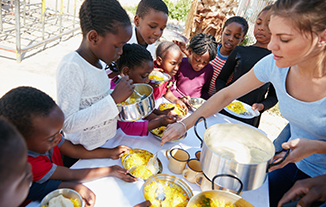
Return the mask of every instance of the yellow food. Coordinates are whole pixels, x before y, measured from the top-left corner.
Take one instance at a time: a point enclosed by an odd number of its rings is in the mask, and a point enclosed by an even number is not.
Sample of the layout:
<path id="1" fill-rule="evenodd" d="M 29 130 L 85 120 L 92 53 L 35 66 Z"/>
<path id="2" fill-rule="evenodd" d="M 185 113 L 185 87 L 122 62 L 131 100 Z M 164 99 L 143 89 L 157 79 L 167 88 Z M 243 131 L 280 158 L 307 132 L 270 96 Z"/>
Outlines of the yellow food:
<path id="1" fill-rule="evenodd" d="M 129 105 L 137 102 L 140 101 L 134 98 L 129 98 L 131 97 L 128 98 L 123 102 L 116 104 L 121 106 L 125 105 Z"/>
<path id="2" fill-rule="evenodd" d="M 226 108 L 238 114 L 245 113 L 249 113 L 245 108 L 241 102 L 233 102 L 226 107 Z"/>
<path id="3" fill-rule="evenodd" d="M 70 198 L 70 199 L 63 197 L 65 196 L 60 195 L 56 197 L 55 197 L 50 200 L 48 205 L 44 205 L 41 207 L 48 207 L 52 206 L 59 207 L 66 207 L 70 206 L 77 207 L 81 207 L 81 205 L 79 203 L 77 199 Z"/>
<path id="4" fill-rule="evenodd" d="M 165 199 L 162 203 L 162 207 L 184 207 L 188 204 L 189 198 L 186 193 L 181 187 L 174 183 L 169 181 L 155 181 L 157 182 L 153 182 L 148 185 L 144 187 L 145 195 L 145 200 L 149 200 L 152 204 L 153 207 L 158 207 L 160 206 L 160 202 L 154 198 L 158 195 L 156 195 L 156 191 L 159 187 L 160 184 L 163 188 L 165 193 Z"/>
<path id="5" fill-rule="evenodd" d="M 213 199 L 205 196 L 203 196 L 199 202 L 200 203 L 190 206 L 193 207 L 240 207 L 242 206 L 238 206 L 234 204 L 232 204 L 229 202 L 226 203 L 223 199 L 222 201 L 220 200 Z"/>
<path id="6" fill-rule="evenodd" d="M 124 161 L 125 165 L 125 169 L 129 170 L 135 166 L 137 166 L 135 169 L 130 172 L 132 175 L 138 178 L 144 179 L 148 179 L 149 177 L 153 175 L 152 171 L 146 167 L 146 165 L 151 157 L 153 157 L 153 153 L 152 155 L 151 153 L 146 151 L 137 153 L 132 153 L 131 149 L 129 152 L 129 154 L 131 150 L 131 154 L 129 156 L 128 155 Z"/>
<path id="7" fill-rule="evenodd" d="M 150 76 L 149 74 L 149 79 L 157 81 L 164 81 L 165 80 L 164 77 L 161 77 L 157 75 L 153 74 L 151 74 Z"/>
<path id="8" fill-rule="evenodd" d="M 166 126 L 162 126 L 157 128 L 156 128 L 152 130 L 152 134 L 153 133 L 158 136 L 161 137 L 162 137 L 163 133 L 166 128 Z"/>
<path id="9" fill-rule="evenodd" d="M 169 109 L 174 107 L 173 112 L 174 112 L 178 115 L 182 116 L 182 117 L 186 115 L 186 110 L 182 108 L 179 104 L 169 103 L 163 103 L 159 105 L 159 110 L 163 111 L 164 110 Z"/>

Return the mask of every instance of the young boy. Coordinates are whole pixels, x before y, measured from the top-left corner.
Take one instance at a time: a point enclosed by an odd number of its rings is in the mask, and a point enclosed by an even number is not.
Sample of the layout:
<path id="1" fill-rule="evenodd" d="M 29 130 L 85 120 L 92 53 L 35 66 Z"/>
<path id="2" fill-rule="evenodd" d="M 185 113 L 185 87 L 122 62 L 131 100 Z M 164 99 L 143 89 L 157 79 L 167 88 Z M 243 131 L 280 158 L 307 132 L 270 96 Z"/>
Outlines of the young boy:
<path id="1" fill-rule="evenodd" d="M 0 115 L 6 118 L 17 127 L 18 131 L 22 134 L 26 142 L 28 150 L 28 162 L 32 165 L 33 179 L 33 184 L 27 198 L 29 200 L 40 200 L 48 193 L 58 188 L 71 188 L 79 192 L 85 201 L 87 206 L 93 206 L 95 201 L 95 195 L 87 188 L 82 184 L 70 182 L 73 181 L 85 181 L 107 176 L 114 176 L 128 182 L 134 182 L 136 179 L 128 175 L 126 170 L 118 166 L 105 167 L 89 169 L 70 169 L 62 166 L 61 153 L 73 158 L 107 158 L 118 159 L 122 154 L 131 148 L 121 145 L 112 149 L 98 149 L 89 151 L 80 145 L 73 145 L 71 142 L 64 139 L 61 134 L 61 129 L 64 122 L 64 114 L 51 97 L 39 90 L 31 87 L 18 87 L 7 92 L 0 100 Z"/>
<path id="2" fill-rule="evenodd" d="M 128 43 L 137 43 L 141 45 L 147 49 L 151 54 L 154 59 L 155 55 L 155 43 L 162 35 L 167 23 L 168 15 L 168 9 L 165 3 L 161 0 L 141 0 L 137 7 L 136 14 L 134 18 L 134 23 L 135 27 L 133 30 L 132 36 Z"/>
<path id="3" fill-rule="evenodd" d="M 23 202 L 27 195 L 29 190 L 29 187 L 32 182 L 32 178 L 31 165 L 27 161 L 27 150 L 26 145 L 22 137 L 12 125 L 3 118 L 0 118 L 0 184 L 0 206 L 7 207 L 17 207 Z"/>

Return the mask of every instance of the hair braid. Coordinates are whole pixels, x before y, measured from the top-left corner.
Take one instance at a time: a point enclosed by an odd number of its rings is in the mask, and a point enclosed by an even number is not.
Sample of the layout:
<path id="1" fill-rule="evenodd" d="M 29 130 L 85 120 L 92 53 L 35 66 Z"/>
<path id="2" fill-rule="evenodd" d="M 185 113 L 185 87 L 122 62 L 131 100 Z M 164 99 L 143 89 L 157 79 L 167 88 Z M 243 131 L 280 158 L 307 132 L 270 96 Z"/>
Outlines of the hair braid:
<path id="1" fill-rule="evenodd" d="M 190 41 L 188 48 L 189 49 L 190 49 L 196 54 L 201 55 L 208 51 L 210 56 L 210 60 L 212 60 L 216 57 L 217 51 L 217 44 L 214 37 L 211 35 L 202 33 L 198 33 L 200 34 L 195 35 Z"/>

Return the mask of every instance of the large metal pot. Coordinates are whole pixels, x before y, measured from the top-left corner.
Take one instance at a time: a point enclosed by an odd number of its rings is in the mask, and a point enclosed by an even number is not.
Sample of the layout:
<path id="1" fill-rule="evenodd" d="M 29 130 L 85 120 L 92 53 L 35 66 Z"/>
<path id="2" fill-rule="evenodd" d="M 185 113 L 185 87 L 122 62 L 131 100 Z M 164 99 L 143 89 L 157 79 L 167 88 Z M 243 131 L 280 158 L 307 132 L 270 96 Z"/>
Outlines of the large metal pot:
<path id="1" fill-rule="evenodd" d="M 135 90 L 142 95 L 146 93 L 146 98 L 137 102 L 133 104 L 125 105 L 118 105 L 118 108 L 120 112 L 119 117 L 121 121 L 127 121 L 129 122 L 138 120 L 145 117 L 151 113 L 155 108 L 155 101 L 153 95 L 153 89 L 150 85 L 143 83 L 138 83 L 133 85 L 135 86 L 134 90 Z M 129 97 L 134 98 L 140 98 L 134 93 Z"/>
<path id="2" fill-rule="evenodd" d="M 276 163 L 271 163 L 275 150 L 273 143 L 263 134 L 252 127 L 243 124 L 225 123 L 217 124 L 213 125 L 207 129 L 207 125 L 204 117 L 200 117 L 196 122 L 194 129 L 195 133 L 202 143 L 202 148 L 200 160 L 203 172 L 211 181 L 216 175 L 220 176 L 214 181 L 220 186 L 231 190 L 235 190 L 239 188 L 239 179 L 243 184 L 243 191 L 258 189 L 266 179 L 267 172 L 270 167 L 281 163 L 287 157 L 289 150 L 283 159 Z M 206 129 L 204 136 L 204 141 L 198 134 L 196 128 L 198 123 L 203 118 Z"/>

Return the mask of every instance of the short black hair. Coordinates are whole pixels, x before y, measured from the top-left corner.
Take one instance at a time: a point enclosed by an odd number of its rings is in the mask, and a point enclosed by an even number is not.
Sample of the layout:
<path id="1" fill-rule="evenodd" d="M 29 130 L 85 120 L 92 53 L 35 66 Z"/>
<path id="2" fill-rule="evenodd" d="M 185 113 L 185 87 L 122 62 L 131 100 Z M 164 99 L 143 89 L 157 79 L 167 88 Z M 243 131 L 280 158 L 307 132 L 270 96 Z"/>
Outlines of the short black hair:
<path id="1" fill-rule="evenodd" d="M 24 140 L 22 136 L 13 125 L 8 122 L 5 118 L 1 117 L 0 118 L 0 181 L 2 184 L 4 180 L 8 178 L 8 176 L 12 173 L 11 165 L 15 165 L 16 164 L 11 161 L 16 161 L 12 156 L 17 154 L 18 153 L 14 151 L 16 150 L 20 150 L 19 151 L 26 147 L 25 141 Z"/>
<path id="2" fill-rule="evenodd" d="M 202 55 L 207 51 L 209 52 L 210 57 L 210 61 L 214 59 L 216 57 L 217 51 L 217 45 L 215 38 L 211 35 L 203 33 L 200 33 L 196 35 L 190 40 L 189 46 L 188 44 L 188 49 L 191 49 L 195 54 Z"/>
<path id="3" fill-rule="evenodd" d="M 248 23 L 246 19 L 240 16 L 233 16 L 226 20 L 223 26 L 222 32 L 223 30 L 224 32 L 225 27 L 234 22 L 238 23 L 238 24 L 242 25 L 243 29 L 243 37 L 245 37 L 248 31 L 249 25 L 248 27 Z"/>
<path id="4" fill-rule="evenodd" d="M 94 30 L 101 36 L 105 36 L 107 32 L 117 35 L 119 26 L 131 26 L 130 18 L 117 0 L 85 0 L 80 8 L 79 16 L 82 33 L 84 37 L 89 31 Z"/>
<path id="5" fill-rule="evenodd" d="M 138 44 L 132 43 L 134 44 L 128 44 L 128 43 L 123 46 L 123 52 L 119 59 L 116 61 L 117 67 L 120 73 L 124 66 L 126 66 L 131 69 L 142 66 L 142 65 L 144 62 L 145 61 L 153 61 L 153 59 L 149 51 L 142 46 Z"/>
<path id="6" fill-rule="evenodd" d="M 55 106 L 57 106 L 53 99 L 45 93 L 35 88 L 26 86 L 22 86 L 13 89 L 6 93 L 0 100 L 0 116 L 4 117 L 14 125 L 23 136 L 24 138 L 28 137 L 32 134 L 34 130 L 32 121 L 36 117 L 43 117 L 48 116 Z"/>
<path id="7" fill-rule="evenodd" d="M 136 12 L 136 15 L 142 18 L 147 15 L 151 8 L 152 9 L 156 11 L 160 11 L 168 15 L 169 13 L 167 5 L 161 0 L 141 0 L 138 5 Z"/>
<path id="8" fill-rule="evenodd" d="M 168 51 L 171 50 L 179 50 L 181 52 L 180 48 L 174 43 L 169 41 L 166 41 L 162 42 L 157 46 L 156 51 L 156 57 L 159 57 L 164 58 Z"/>

